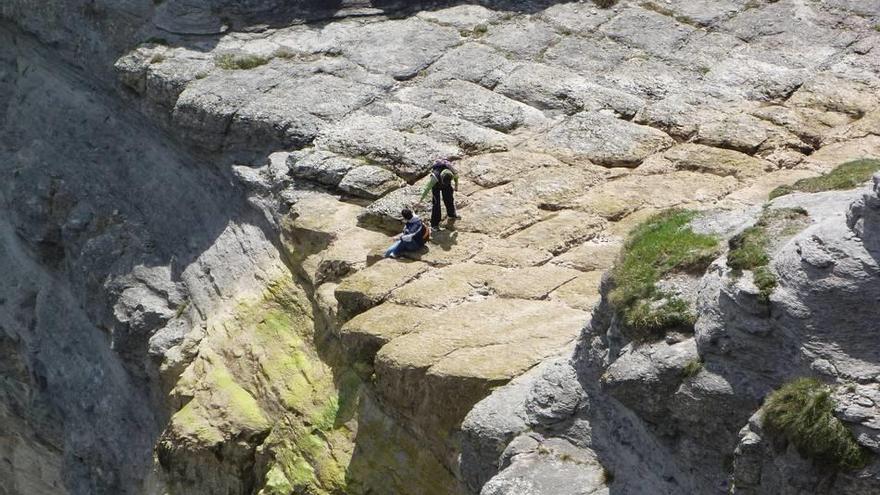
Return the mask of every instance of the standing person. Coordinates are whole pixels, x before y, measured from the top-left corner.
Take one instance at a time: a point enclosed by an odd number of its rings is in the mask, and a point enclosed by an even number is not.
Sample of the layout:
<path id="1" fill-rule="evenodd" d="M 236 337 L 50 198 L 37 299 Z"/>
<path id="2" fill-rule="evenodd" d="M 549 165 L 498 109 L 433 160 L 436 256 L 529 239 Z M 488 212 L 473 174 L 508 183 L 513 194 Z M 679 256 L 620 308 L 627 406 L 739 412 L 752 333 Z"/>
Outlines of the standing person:
<path id="1" fill-rule="evenodd" d="M 401 214 L 406 223 L 402 234 L 397 237 L 397 241 L 384 253 L 385 258 L 397 258 L 402 252 L 409 251 L 415 251 L 421 249 L 430 235 L 421 219 L 409 209 L 402 209 Z"/>
<path id="2" fill-rule="evenodd" d="M 429 180 L 424 189 L 419 203 L 423 202 L 429 191 L 432 191 L 432 210 L 430 223 L 432 229 L 438 230 L 441 217 L 441 204 L 440 206 L 441 195 L 445 205 L 448 218 L 453 219 L 461 218 L 457 215 L 454 203 L 453 191 L 457 191 L 459 178 L 457 173 L 448 160 L 444 159 L 439 159 L 434 162 L 429 176 Z"/>

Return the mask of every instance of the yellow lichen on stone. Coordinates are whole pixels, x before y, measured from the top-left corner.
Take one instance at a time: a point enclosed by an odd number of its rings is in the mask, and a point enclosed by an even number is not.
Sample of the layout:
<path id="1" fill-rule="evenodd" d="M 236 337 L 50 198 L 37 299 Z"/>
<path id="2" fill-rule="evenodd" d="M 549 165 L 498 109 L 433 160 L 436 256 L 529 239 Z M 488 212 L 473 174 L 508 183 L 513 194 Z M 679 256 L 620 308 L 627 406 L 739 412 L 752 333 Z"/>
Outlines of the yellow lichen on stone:
<path id="1" fill-rule="evenodd" d="M 191 368 L 192 373 L 186 374 L 179 390 L 189 388 L 194 398 L 171 418 L 171 429 L 180 437 L 189 439 L 204 445 L 215 445 L 231 435 L 264 431 L 269 428 L 269 423 L 264 413 L 253 396 L 238 383 L 216 354 L 205 352 Z"/>
<path id="2" fill-rule="evenodd" d="M 353 448 L 354 427 L 350 422 L 357 404 L 360 382 L 352 371 L 340 370 L 336 374 L 320 357 L 315 342 L 315 326 L 311 316 L 311 306 L 304 292 L 289 279 L 269 284 L 260 300 L 238 304 L 234 316 L 209 325 L 205 336 L 199 344 L 197 355 L 181 376 L 172 394 L 189 400 L 173 417 L 166 435 L 189 440 L 172 455 L 199 459 L 197 454 L 234 440 L 239 447 L 258 452 L 256 470 L 261 494 L 306 493 L 319 495 L 344 492 L 346 472 Z M 223 459 L 218 458 L 217 469 L 223 470 Z"/>

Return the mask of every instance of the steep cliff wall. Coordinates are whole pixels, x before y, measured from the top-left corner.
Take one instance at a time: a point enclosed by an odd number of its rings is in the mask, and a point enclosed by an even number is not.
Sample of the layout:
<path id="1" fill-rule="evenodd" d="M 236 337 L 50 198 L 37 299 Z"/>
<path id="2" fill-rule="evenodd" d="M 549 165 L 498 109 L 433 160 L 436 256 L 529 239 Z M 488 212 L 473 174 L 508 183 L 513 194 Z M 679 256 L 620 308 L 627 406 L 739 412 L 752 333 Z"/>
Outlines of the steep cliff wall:
<path id="1" fill-rule="evenodd" d="M 277 278 L 284 268 L 263 217 L 247 206 L 243 192 L 230 184 L 230 174 L 190 157 L 154 127 L 111 96 L 95 90 L 96 84 L 25 34 L 4 28 L 2 46 L 4 65 L 2 154 L 3 260 L 6 277 L 3 286 L 4 371 L 9 377 L 4 386 L 4 456 L 11 493 L 40 493 L 66 489 L 73 493 L 138 493 L 152 463 L 152 447 L 168 415 L 158 368 L 169 352 L 205 316 L 224 312 L 225 306 L 259 288 L 256 277 Z"/>

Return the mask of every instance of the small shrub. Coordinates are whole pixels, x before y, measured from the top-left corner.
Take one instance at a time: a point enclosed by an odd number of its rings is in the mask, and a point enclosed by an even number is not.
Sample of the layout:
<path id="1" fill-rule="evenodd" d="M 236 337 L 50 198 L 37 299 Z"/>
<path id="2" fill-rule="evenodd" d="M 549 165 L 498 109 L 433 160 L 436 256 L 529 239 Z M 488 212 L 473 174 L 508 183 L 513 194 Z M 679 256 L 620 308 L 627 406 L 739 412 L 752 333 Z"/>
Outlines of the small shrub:
<path id="1" fill-rule="evenodd" d="M 704 363 L 698 358 L 688 362 L 685 366 L 682 371 L 682 378 L 690 378 L 697 375 L 703 370 Z"/>
<path id="2" fill-rule="evenodd" d="M 251 54 L 230 54 L 228 53 L 220 55 L 215 58 L 215 62 L 218 67 L 228 70 L 248 70 L 265 64 L 269 62 L 269 58 Z"/>
<path id="3" fill-rule="evenodd" d="M 475 26 L 472 30 L 468 30 L 464 29 L 460 30 L 460 35 L 463 37 L 480 37 L 484 35 L 488 32 L 488 25 L 481 23 Z"/>
<path id="4" fill-rule="evenodd" d="M 144 42 L 150 44 L 153 44 L 166 46 L 170 44 L 166 38 L 158 37 L 150 37 Z"/>
<path id="5" fill-rule="evenodd" d="M 618 0 L 592 0 L 594 4 L 601 8 L 608 8 L 613 6 L 616 5 Z"/>
<path id="6" fill-rule="evenodd" d="M 168 58 L 163 54 L 154 54 L 150 61 L 151 64 L 157 64 L 165 61 Z"/>
<path id="7" fill-rule="evenodd" d="M 759 290 L 758 299 L 764 303 L 768 303 L 771 295 L 777 286 L 777 279 L 775 274 L 766 266 L 761 266 L 754 271 L 753 276 L 753 281 L 755 285 Z"/>
<path id="8" fill-rule="evenodd" d="M 808 216 L 806 211 L 801 208 L 780 208 L 766 210 L 755 225 L 746 229 L 729 240 L 728 266 L 734 270 L 735 276 L 745 269 L 753 272 L 753 282 L 759 290 L 758 299 L 766 304 L 777 284 L 776 276 L 769 267 L 770 259 L 768 252 L 771 242 L 771 238 L 787 237 L 795 234 L 802 228 Z"/>
<path id="9" fill-rule="evenodd" d="M 730 250 L 727 263 L 729 267 L 735 270 L 749 270 L 769 263 L 769 257 L 766 251 L 769 241 L 766 234 L 766 230 L 762 227 L 757 225 L 748 228 L 730 239 L 729 244 Z"/>
<path id="10" fill-rule="evenodd" d="M 880 32 L 880 24 L 875 24 L 873 28 L 876 31 Z"/>
<path id="11" fill-rule="evenodd" d="M 819 192 L 833 190 L 842 190 L 854 188 L 869 180 L 874 173 L 880 170 L 880 159 L 862 159 L 843 163 L 827 174 L 817 177 L 802 179 L 789 186 L 779 186 L 770 193 L 770 199 L 796 192 Z"/>
<path id="12" fill-rule="evenodd" d="M 801 455 L 840 470 L 860 469 L 866 465 L 869 459 L 869 454 L 862 446 L 858 444 L 849 430 L 833 413 L 834 406 L 830 389 L 817 380 L 810 378 L 802 378 L 784 385 L 776 391 L 770 394 L 765 402 L 763 416 L 766 429 L 773 435 L 784 439 L 793 444 Z"/>
<path id="13" fill-rule="evenodd" d="M 609 485 L 613 483 L 615 478 L 614 473 L 607 468 L 603 466 L 602 467 L 602 480 L 604 484 Z"/>
<path id="14" fill-rule="evenodd" d="M 645 336 L 657 336 L 667 329 L 693 325 L 695 316 L 686 301 L 666 295 L 656 287 L 656 283 L 669 273 L 675 272 L 704 270 L 718 253 L 718 240 L 712 236 L 694 233 L 687 225 L 697 213 L 689 211 L 671 210 L 654 216 L 640 225 L 629 235 L 619 259 L 610 273 L 615 286 L 609 295 L 611 304 L 615 307 L 626 326 Z"/>

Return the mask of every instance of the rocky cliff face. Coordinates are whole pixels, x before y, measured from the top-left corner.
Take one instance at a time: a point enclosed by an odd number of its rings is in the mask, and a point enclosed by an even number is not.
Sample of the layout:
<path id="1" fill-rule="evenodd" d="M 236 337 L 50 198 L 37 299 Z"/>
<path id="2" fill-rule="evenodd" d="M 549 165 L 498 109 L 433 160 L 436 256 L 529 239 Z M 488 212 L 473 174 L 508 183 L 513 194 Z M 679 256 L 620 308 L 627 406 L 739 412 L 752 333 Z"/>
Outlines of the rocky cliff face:
<path id="1" fill-rule="evenodd" d="M 839 217 L 853 198 L 838 193 L 776 200 L 805 209 L 819 237 L 797 238 L 816 269 L 804 272 L 788 241 L 773 248 L 777 284 L 768 304 L 749 275 L 734 279 L 721 258 L 706 275 L 662 280 L 663 285 L 700 309 L 694 336 L 679 332 L 664 341 L 634 346 L 598 286 L 630 230 L 659 210 L 674 207 L 719 210 L 693 227 L 724 239 L 759 219 L 759 207 L 774 188 L 880 152 L 880 10 L 857 2 L 623 2 L 611 8 L 549 1 L 446 5 L 403 2 L 53 1 L 12 0 L 0 7 L 0 150 L 3 170 L 0 260 L 9 278 L 0 286 L 2 373 L 0 468 L 8 493 L 514 493 L 616 489 L 626 492 L 709 493 L 735 483 L 743 490 L 761 480 L 785 487 L 794 463 L 771 467 L 777 456 L 757 421 L 740 435 L 763 395 L 790 377 L 807 374 L 857 382 L 855 391 L 838 390 L 841 417 L 865 430 L 859 439 L 869 445 L 873 417 L 860 405 L 873 396 L 870 322 L 856 311 L 871 303 L 870 251 L 871 197 L 851 208 L 849 228 Z M 416 204 L 429 162 L 440 156 L 459 157 L 461 219 L 436 235 L 428 250 L 404 261 L 378 260 L 401 207 Z M 845 339 L 808 314 L 846 306 L 852 323 Z M 818 476 L 812 486 L 842 483 Z"/>
<path id="2" fill-rule="evenodd" d="M 736 247 L 713 262 L 699 280 L 696 292 L 681 291 L 695 304 L 697 315 L 693 336 L 670 333 L 663 340 L 651 342 L 623 340 L 623 346 L 613 345 L 619 339 L 619 310 L 608 299 L 615 281 L 606 279 L 602 299 L 572 356 L 543 364 L 478 404 L 465 421 L 464 474 L 473 490 L 483 493 L 606 493 L 618 490 L 629 493 L 876 493 L 880 484 L 876 476 L 875 431 L 879 411 L 874 400 L 877 356 L 874 316 L 878 285 L 878 251 L 870 225 L 874 226 L 880 174 L 870 189 L 785 196 L 770 203 L 764 211 L 707 212 L 691 222 L 693 229 L 727 238 L 747 228 L 764 228 L 785 213 L 786 228 L 776 230 L 769 246 L 769 266 L 777 282 L 768 297 L 762 297 L 757 271 L 739 272 L 731 267 Z M 840 471 L 830 468 L 832 460 L 817 461 L 767 430 L 761 403 L 767 394 L 797 377 L 816 377 L 833 386 L 834 414 L 866 452 L 868 466 Z M 678 279 L 679 289 L 689 285 Z M 511 410 L 499 420 L 500 411 Z"/>

